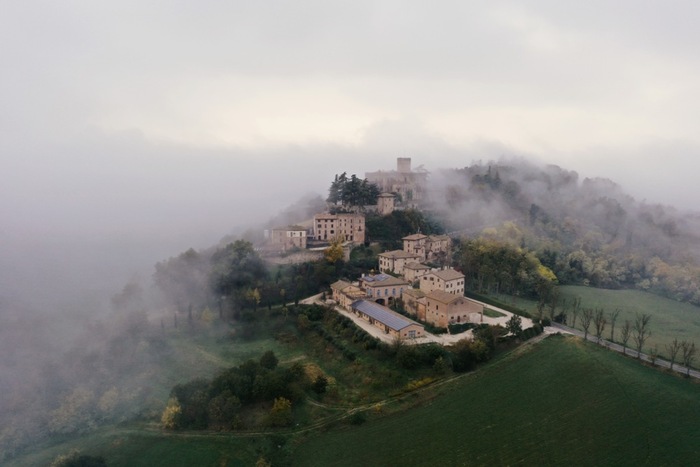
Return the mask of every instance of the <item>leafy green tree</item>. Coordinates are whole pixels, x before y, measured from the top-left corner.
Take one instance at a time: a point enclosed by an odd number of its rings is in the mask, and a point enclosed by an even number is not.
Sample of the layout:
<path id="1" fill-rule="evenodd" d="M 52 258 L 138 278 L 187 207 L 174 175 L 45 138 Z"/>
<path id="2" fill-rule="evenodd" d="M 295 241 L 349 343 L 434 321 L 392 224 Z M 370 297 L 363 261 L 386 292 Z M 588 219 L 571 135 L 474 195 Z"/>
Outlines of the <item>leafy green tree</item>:
<path id="1" fill-rule="evenodd" d="M 522 319 L 520 316 L 513 314 L 506 324 L 506 330 L 514 336 L 519 336 L 522 331 Z"/>
<path id="2" fill-rule="evenodd" d="M 322 394 L 326 392 L 328 385 L 328 379 L 324 375 L 320 374 L 316 378 L 312 384 L 312 390 L 318 394 Z"/>

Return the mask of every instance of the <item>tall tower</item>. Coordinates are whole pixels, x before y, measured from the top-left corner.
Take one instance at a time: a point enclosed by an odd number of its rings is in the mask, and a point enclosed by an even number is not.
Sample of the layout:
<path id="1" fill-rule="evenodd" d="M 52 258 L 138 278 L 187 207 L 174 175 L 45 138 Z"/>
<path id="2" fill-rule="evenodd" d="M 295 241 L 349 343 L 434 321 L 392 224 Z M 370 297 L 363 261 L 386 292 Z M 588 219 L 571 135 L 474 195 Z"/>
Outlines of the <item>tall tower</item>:
<path id="1" fill-rule="evenodd" d="M 411 173 L 411 158 L 402 157 L 398 157 L 400 158 L 397 158 L 397 171 L 400 173 Z"/>

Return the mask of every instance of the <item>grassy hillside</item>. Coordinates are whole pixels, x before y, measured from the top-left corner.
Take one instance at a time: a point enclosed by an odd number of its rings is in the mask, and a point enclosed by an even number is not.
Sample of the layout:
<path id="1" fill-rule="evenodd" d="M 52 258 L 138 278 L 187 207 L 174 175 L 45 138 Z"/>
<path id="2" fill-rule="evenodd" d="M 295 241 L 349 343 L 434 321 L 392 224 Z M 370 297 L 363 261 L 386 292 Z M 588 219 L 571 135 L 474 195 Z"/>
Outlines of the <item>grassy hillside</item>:
<path id="1" fill-rule="evenodd" d="M 616 325 L 616 341 L 619 341 L 619 330 L 626 319 L 633 323 L 637 312 L 652 315 L 650 326 L 652 334 L 648 342 L 645 346 L 645 350 L 657 345 L 661 355 L 666 355 L 665 345 L 674 339 L 694 341 L 696 345 L 700 345 L 700 307 L 665 298 L 654 294 L 636 290 L 612 290 L 581 286 L 559 286 L 561 296 L 560 303 L 565 299 L 569 305 L 573 302 L 574 298 L 581 297 L 581 308 L 602 308 L 608 313 L 619 307 L 621 312 Z M 518 298 L 515 304 L 531 313 L 536 313 L 536 302 Z M 603 337 L 610 339 L 610 323 L 608 324 Z M 499 298 L 508 303 L 512 303 L 512 297 L 503 296 Z M 576 327 L 581 328 L 579 318 Z M 569 313 L 569 325 L 572 318 Z"/>
<path id="2" fill-rule="evenodd" d="M 399 414 L 369 422 L 365 425 L 334 430 L 319 436 L 310 437 L 293 452 L 294 465 L 513 465 L 691 465 L 700 457 L 700 386 L 689 381 L 659 372 L 575 338 L 553 337 L 525 352 L 499 362 L 462 379 L 455 388 L 427 405 Z"/>

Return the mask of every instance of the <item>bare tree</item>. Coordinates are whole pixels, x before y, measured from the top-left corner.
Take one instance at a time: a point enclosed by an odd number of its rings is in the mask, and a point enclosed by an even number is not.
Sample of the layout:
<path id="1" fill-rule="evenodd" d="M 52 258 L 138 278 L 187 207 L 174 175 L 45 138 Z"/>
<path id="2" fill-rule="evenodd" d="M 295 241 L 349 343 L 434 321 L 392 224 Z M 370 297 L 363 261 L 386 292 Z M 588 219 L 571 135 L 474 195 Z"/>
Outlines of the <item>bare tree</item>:
<path id="1" fill-rule="evenodd" d="M 556 313 L 556 309 L 559 303 L 560 294 L 558 288 L 554 287 L 552 290 L 550 296 L 549 309 L 550 321 L 554 322 L 554 320 Z"/>
<path id="2" fill-rule="evenodd" d="M 682 345 L 676 337 L 670 345 L 666 344 L 666 349 L 669 355 L 670 359 L 670 369 L 673 370 L 673 366 L 680 350 Z"/>
<path id="3" fill-rule="evenodd" d="M 604 311 L 601 307 L 600 309 L 596 309 L 594 317 L 594 324 L 597 340 L 599 344 L 607 322 Z"/>
<path id="4" fill-rule="evenodd" d="M 573 301 L 572 306 L 572 314 L 573 318 L 572 325 L 570 325 L 574 328 L 576 327 L 576 323 L 580 310 L 580 304 L 581 300 L 580 297 L 576 297 Z"/>
<path id="5" fill-rule="evenodd" d="M 584 339 L 587 340 L 590 325 L 593 318 L 593 309 L 587 308 L 582 311 L 581 321 L 582 327 L 584 331 Z"/>
<path id="6" fill-rule="evenodd" d="M 627 344 L 631 335 L 632 328 L 631 324 L 629 320 L 625 320 L 625 322 L 621 330 L 622 337 L 621 335 L 621 337 L 623 345 L 623 353 L 626 354 L 626 350 Z"/>
<path id="7" fill-rule="evenodd" d="M 614 343 L 614 334 L 616 321 L 621 311 L 618 307 L 614 311 L 610 312 L 610 322 L 611 326 L 610 341 Z"/>
<path id="8" fill-rule="evenodd" d="M 681 344 L 681 347 L 683 355 L 683 362 L 685 367 L 687 371 L 686 375 L 689 376 L 691 363 L 694 359 L 696 351 L 695 344 L 684 340 Z"/>
<path id="9" fill-rule="evenodd" d="M 635 343 L 637 352 L 638 353 L 637 358 L 641 358 L 641 351 L 645 342 L 649 337 L 651 335 L 651 331 L 649 329 L 649 323 L 652 315 L 637 313 L 635 320 L 634 327 L 634 332 L 633 339 Z"/>
<path id="10" fill-rule="evenodd" d="M 658 355 L 659 354 L 658 350 L 658 346 L 655 345 L 654 347 L 649 349 L 649 355 L 652 366 L 655 366 Z"/>

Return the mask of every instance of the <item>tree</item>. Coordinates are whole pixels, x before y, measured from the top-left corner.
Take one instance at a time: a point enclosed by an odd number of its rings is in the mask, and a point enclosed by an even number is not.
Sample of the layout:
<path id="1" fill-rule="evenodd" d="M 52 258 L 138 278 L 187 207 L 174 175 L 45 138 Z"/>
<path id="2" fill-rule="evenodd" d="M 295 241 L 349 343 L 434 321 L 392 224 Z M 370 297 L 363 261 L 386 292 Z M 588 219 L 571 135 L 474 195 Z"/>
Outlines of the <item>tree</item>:
<path id="1" fill-rule="evenodd" d="M 600 343 L 602 336 L 604 330 L 607 323 L 607 320 L 604 313 L 604 311 L 601 307 L 600 309 L 596 309 L 594 319 L 594 325 L 596 333 L 596 337 L 599 344 Z"/>
<path id="2" fill-rule="evenodd" d="M 574 328 L 576 327 L 576 322 L 580 312 L 580 307 L 581 299 L 580 297 L 576 297 L 573 301 L 572 306 L 572 314 L 573 318 L 571 326 Z"/>
<path id="3" fill-rule="evenodd" d="M 268 425 L 275 427 L 280 427 L 289 426 L 293 422 L 292 411 L 292 405 L 291 401 L 283 397 L 279 397 L 274 400 L 273 406 L 268 416 Z"/>
<path id="4" fill-rule="evenodd" d="M 634 330 L 633 339 L 635 343 L 637 352 L 637 358 L 641 358 L 641 351 L 645 342 L 651 334 L 651 332 L 649 329 L 649 323 L 652 315 L 637 313 L 635 320 L 634 326 Z"/>
<path id="5" fill-rule="evenodd" d="M 610 320 L 611 326 L 610 341 L 614 343 L 614 333 L 616 321 L 621 311 L 618 307 L 614 311 L 610 312 Z"/>
<path id="6" fill-rule="evenodd" d="M 589 308 L 587 308 L 582 311 L 581 321 L 582 327 L 584 331 L 584 339 L 587 340 L 590 325 L 594 315 L 593 310 Z"/>
<path id="7" fill-rule="evenodd" d="M 672 371 L 676 359 L 681 348 L 682 344 L 676 337 L 669 346 L 669 344 L 666 345 L 666 349 L 670 358 L 670 368 Z"/>
<path id="8" fill-rule="evenodd" d="M 331 264 L 335 264 L 337 262 L 342 260 L 344 256 L 342 241 L 340 238 L 335 238 L 331 243 L 329 247 L 324 250 L 324 256 L 327 262 Z"/>
<path id="9" fill-rule="evenodd" d="M 506 329 L 514 336 L 519 336 L 522 331 L 522 319 L 520 316 L 513 314 L 506 324 Z"/>
<path id="10" fill-rule="evenodd" d="M 173 430 L 179 427 L 179 420 L 182 410 L 180 405 L 176 398 L 172 397 L 168 401 L 168 403 L 162 414 L 161 419 L 161 423 L 164 429 Z"/>
<path id="11" fill-rule="evenodd" d="M 260 361 L 260 366 L 267 369 L 271 370 L 277 367 L 278 363 L 278 359 L 272 350 L 268 350 L 261 356 Z"/>
<path id="12" fill-rule="evenodd" d="M 312 384 L 312 390 L 318 394 L 322 394 L 326 392 L 328 384 L 328 380 L 323 374 L 319 374 L 316 378 Z"/>
<path id="13" fill-rule="evenodd" d="M 625 322 L 621 330 L 621 337 L 623 345 L 623 353 L 626 354 L 626 350 L 627 344 L 631 335 L 632 328 L 631 324 L 629 320 L 625 320 Z"/>
<path id="14" fill-rule="evenodd" d="M 695 356 L 696 350 L 695 344 L 685 340 L 681 343 L 681 347 L 683 356 L 683 362 L 685 367 L 687 371 L 686 375 L 689 376 L 690 371 L 690 367 Z"/>

